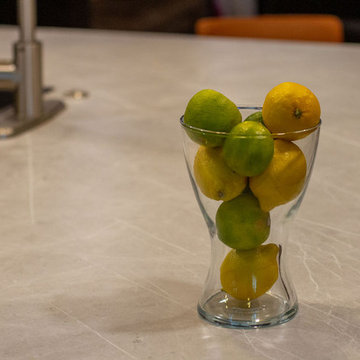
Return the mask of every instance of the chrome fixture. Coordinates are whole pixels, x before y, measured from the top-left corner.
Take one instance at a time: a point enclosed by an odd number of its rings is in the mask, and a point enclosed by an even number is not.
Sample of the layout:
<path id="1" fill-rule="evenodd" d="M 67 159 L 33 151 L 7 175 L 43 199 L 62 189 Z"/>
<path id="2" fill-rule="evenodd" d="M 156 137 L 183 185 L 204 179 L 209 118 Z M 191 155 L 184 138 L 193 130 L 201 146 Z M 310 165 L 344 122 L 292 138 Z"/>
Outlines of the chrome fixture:
<path id="1" fill-rule="evenodd" d="M 15 92 L 15 100 L 13 106 L 9 106 L 0 111 L 0 139 L 16 135 L 33 127 L 47 120 L 65 108 L 63 102 L 56 100 L 43 100 L 43 93 L 42 70 L 42 52 L 41 43 L 35 39 L 36 17 L 36 0 L 18 0 L 17 4 L 18 10 L 18 21 L 20 29 L 19 39 L 14 45 L 14 62 L 6 61 L 0 63 L 0 89 L 7 90 Z"/>

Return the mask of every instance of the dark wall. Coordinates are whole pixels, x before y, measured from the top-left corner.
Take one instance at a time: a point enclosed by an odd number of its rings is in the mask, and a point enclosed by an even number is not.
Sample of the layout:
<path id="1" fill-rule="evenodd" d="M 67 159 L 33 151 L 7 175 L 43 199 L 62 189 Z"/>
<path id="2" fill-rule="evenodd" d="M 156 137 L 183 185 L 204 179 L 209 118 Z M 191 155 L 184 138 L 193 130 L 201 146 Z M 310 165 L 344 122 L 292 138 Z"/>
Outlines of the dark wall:
<path id="1" fill-rule="evenodd" d="M 210 0 L 91 0 L 91 26 L 95 28 L 150 31 L 177 32 L 193 32 L 196 20 L 201 17 L 210 15 L 209 10 Z"/>
<path id="2" fill-rule="evenodd" d="M 317 13 L 338 15 L 340 17 L 351 17 L 355 16 L 360 17 L 360 0 L 301 0 L 303 1 L 295 0 L 259 0 L 259 8 L 261 13 Z"/>
<path id="3" fill-rule="evenodd" d="M 153 31 L 176 32 L 193 32 L 195 21 L 200 17 L 211 15 L 210 6 L 211 0 L 37 0 L 38 18 L 38 26 L 50 26 L 92 28 L 128 30 Z M 0 0 L 0 24 L 15 24 L 17 19 L 16 12 L 16 0 Z"/>
<path id="4" fill-rule="evenodd" d="M 193 33 L 195 21 L 201 17 L 214 15 L 214 0 L 37 0 L 38 14 L 38 25 L 43 26 L 51 26 L 110 29 Z M 259 13 L 306 13 L 333 14 L 340 17 L 344 23 L 345 41 L 360 42 L 360 0 L 258 0 Z M 0 24 L 16 24 L 17 20 L 15 0 L 0 0 Z"/>
<path id="5" fill-rule="evenodd" d="M 1 0 L 0 11 L 0 23 L 3 24 L 14 24 L 16 21 L 16 2 L 12 0 Z"/>
<path id="6" fill-rule="evenodd" d="M 90 11 L 89 0 L 37 0 L 37 8 L 38 24 L 44 26 L 78 27 L 89 27 Z M 16 0 L 0 0 L 0 24 L 17 24 L 17 15 Z"/>
<path id="7" fill-rule="evenodd" d="M 292 13 L 301 13 L 305 14 L 309 13 L 320 14 L 330 14 L 339 16 L 344 23 L 345 41 L 352 42 L 360 42 L 360 0 L 286 0 L 259 0 L 259 13 L 263 14 Z"/>

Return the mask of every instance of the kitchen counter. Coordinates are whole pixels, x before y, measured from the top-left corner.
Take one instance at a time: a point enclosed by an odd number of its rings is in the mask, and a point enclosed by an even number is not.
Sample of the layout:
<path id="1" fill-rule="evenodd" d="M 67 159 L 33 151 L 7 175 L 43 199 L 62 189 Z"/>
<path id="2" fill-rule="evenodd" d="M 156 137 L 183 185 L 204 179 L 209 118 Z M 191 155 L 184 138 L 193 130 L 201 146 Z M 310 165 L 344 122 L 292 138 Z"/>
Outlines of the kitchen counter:
<path id="1" fill-rule="evenodd" d="M 22 360 L 195 359 L 354 360 L 360 357 L 360 140 L 360 70 L 360 45 L 208 38 L 185 35 L 54 29 L 38 30 L 38 36 L 44 47 L 44 85 L 54 86 L 54 91 L 45 96 L 64 99 L 67 109 L 44 125 L 17 137 L 0 141 L 0 242 L 0 360 Z M 323 120 L 317 157 L 308 190 L 294 224 L 288 244 L 288 262 L 298 296 L 300 309 L 294 320 L 280 326 L 254 330 L 235 330 L 216 327 L 199 318 L 196 307 L 209 265 L 210 245 L 208 233 L 191 188 L 182 153 L 182 140 L 178 120 L 191 96 L 202 88 L 214 88 L 240 104 L 261 104 L 267 92 L 282 81 L 296 81 L 312 89 L 321 102 Z M 0 26 L 0 53 L 2 58 L 10 58 L 12 42 L 17 39 L 16 28 Z M 64 93 L 72 88 L 89 91 L 89 97 L 79 100 L 64 97 Z"/>

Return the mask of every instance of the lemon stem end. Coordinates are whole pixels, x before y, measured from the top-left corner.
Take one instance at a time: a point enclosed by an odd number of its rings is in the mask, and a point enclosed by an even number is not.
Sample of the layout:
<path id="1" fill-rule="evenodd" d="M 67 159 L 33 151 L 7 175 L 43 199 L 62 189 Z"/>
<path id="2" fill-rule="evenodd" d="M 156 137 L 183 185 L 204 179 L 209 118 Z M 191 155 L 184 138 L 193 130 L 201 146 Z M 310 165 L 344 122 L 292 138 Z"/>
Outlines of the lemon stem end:
<path id="1" fill-rule="evenodd" d="M 300 119 L 302 114 L 302 111 L 300 109 L 296 108 L 294 112 L 294 116 L 298 119 Z"/>

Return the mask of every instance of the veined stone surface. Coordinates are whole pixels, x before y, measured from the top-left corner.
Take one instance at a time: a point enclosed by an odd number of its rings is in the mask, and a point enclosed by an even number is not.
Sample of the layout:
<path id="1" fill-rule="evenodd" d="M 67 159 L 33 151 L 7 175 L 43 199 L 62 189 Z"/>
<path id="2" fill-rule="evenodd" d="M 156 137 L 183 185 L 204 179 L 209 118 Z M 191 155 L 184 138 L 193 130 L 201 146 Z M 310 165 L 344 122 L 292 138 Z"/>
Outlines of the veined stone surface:
<path id="1" fill-rule="evenodd" d="M 360 47 L 356 44 L 336 44 L 208 38 L 180 35 L 61 29 L 40 29 L 37 34 L 44 47 L 44 82 L 56 88 L 48 97 L 63 98 L 68 108 L 54 119 L 38 128 L 12 139 L 0 141 L 0 360 L 24 360 L 192 359 L 357 360 L 360 353 L 360 141 L 359 101 L 360 97 Z M 242 104 L 261 104 L 267 92 L 282 81 L 296 81 L 312 89 L 321 103 L 323 120 L 317 157 L 307 193 L 294 223 L 288 246 L 288 262 L 299 300 L 300 310 L 297 316 L 286 324 L 271 328 L 251 331 L 225 329 L 210 325 L 199 318 L 196 309 L 210 260 L 210 247 L 207 230 L 191 188 L 183 158 L 181 132 L 178 120 L 191 96 L 202 88 L 214 88 Z M 11 27 L 0 27 L 0 55 L 10 58 L 12 41 L 17 40 L 17 30 Z M 62 97 L 65 91 L 76 88 L 88 91 L 91 95 L 80 102 Z"/>

